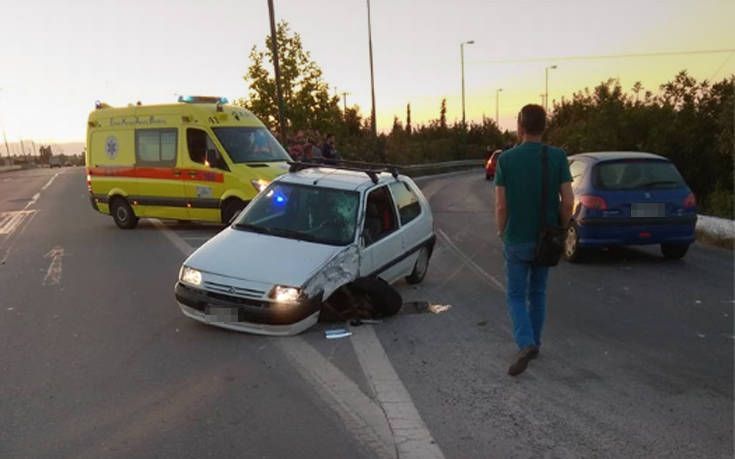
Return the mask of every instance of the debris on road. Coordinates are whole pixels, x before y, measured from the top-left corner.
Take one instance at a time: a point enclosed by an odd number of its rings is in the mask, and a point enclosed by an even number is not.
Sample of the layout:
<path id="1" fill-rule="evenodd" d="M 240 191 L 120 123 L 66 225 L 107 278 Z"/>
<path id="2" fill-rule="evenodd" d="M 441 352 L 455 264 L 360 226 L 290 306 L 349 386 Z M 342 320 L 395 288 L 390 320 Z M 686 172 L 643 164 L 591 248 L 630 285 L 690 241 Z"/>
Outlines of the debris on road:
<path id="1" fill-rule="evenodd" d="M 401 308 L 403 301 L 401 296 L 396 289 L 386 282 L 379 278 L 361 278 L 337 290 L 323 305 L 320 316 L 320 321 L 335 322 L 350 320 L 362 320 L 364 324 L 367 319 L 376 319 L 396 314 Z"/>
<path id="2" fill-rule="evenodd" d="M 328 339 L 336 339 L 341 338 L 348 337 L 352 335 L 352 333 L 346 329 L 333 329 L 331 330 L 326 330 L 325 333 L 325 337 Z"/>
<path id="3" fill-rule="evenodd" d="M 404 313 L 430 313 L 437 314 L 445 312 L 451 309 L 452 305 L 446 304 L 437 304 L 424 301 L 416 301 L 414 302 L 405 303 L 406 308 L 404 308 Z"/>

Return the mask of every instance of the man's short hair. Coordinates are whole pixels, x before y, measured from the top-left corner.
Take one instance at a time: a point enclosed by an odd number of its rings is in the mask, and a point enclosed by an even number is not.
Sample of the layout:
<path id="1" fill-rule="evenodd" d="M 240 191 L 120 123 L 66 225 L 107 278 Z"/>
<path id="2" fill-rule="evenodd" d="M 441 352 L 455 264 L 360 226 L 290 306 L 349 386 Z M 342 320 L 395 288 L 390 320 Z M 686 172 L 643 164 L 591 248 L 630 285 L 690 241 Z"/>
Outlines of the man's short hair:
<path id="1" fill-rule="evenodd" d="M 546 112 L 542 106 L 535 104 L 528 104 L 523 107 L 519 113 L 518 118 L 518 123 L 523 129 L 525 133 L 532 135 L 539 135 L 544 132 L 546 125 Z"/>

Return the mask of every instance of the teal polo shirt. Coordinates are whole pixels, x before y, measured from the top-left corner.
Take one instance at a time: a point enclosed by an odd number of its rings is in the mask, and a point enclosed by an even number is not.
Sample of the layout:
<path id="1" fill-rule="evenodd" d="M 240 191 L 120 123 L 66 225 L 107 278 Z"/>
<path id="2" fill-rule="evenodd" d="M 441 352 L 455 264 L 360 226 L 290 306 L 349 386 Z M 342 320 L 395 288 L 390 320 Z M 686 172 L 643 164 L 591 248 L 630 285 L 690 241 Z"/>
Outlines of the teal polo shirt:
<path id="1" fill-rule="evenodd" d="M 525 142 L 520 145 L 505 151 L 499 156 L 495 177 L 495 186 L 503 186 L 506 190 L 506 202 L 508 219 L 503 235 L 503 243 L 510 244 L 537 242 L 540 230 L 539 211 L 541 206 L 542 168 L 541 153 L 543 144 L 538 142 Z M 559 224 L 559 192 L 562 183 L 571 182 L 571 176 L 565 151 L 548 145 L 548 172 L 547 207 L 545 212 L 546 224 Z"/>

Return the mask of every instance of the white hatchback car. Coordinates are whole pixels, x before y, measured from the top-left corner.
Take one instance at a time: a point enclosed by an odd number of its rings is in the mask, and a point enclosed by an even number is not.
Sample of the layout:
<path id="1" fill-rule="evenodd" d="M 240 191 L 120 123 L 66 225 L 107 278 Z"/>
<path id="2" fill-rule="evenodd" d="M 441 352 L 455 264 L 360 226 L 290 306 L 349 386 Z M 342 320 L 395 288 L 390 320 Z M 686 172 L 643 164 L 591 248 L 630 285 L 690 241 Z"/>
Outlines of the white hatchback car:
<path id="1" fill-rule="evenodd" d="M 294 335 L 317 323 L 322 303 L 339 288 L 363 277 L 379 277 L 390 284 L 404 277 L 411 283 L 419 283 L 425 276 L 435 241 L 432 213 L 429 204 L 415 183 L 407 176 L 372 169 L 360 170 L 334 166 L 316 166 L 294 163 L 289 173 L 278 178 L 256 197 L 231 225 L 208 241 L 184 261 L 175 290 L 177 301 L 184 315 L 201 322 L 235 330 L 267 335 Z"/>

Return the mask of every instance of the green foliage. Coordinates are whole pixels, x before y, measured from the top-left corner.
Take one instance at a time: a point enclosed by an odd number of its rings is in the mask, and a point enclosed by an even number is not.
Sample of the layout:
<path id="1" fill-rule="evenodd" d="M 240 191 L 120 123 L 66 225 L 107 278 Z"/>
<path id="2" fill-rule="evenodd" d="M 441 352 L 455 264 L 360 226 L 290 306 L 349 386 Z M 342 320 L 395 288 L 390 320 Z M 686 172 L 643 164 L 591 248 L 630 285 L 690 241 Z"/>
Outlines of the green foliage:
<path id="1" fill-rule="evenodd" d="M 574 94 L 572 98 L 554 106 L 546 136 L 548 141 L 563 148 L 570 154 L 588 151 L 645 151 L 666 156 L 674 162 L 697 196 L 701 212 L 733 217 L 733 129 L 735 76 L 712 85 L 708 81 L 698 82 L 683 70 L 671 81 L 660 86 L 660 92 L 656 97 L 636 82 L 629 95 L 623 92 L 618 81 L 612 79 L 600 84 L 591 92 L 587 89 Z"/>
<path id="2" fill-rule="evenodd" d="M 339 108 L 339 96 L 329 94 L 329 85 L 323 80 L 321 68 L 311 59 L 310 53 L 304 50 L 300 35 L 291 31 L 287 23 L 283 21 L 278 24 L 276 34 L 282 92 L 285 106 L 285 117 L 289 130 L 306 129 L 328 131 L 341 122 L 342 114 Z M 250 110 L 274 131 L 278 131 L 278 105 L 275 78 L 271 71 L 273 67 L 272 39 L 268 35 L 265 40 L 265 50 L 261 51 L 255 45 L 251 50 L 248 71 L 244 78 L 249 84 L 249 95 L 247 99 L 240 99 L 236 103 Z"/>

